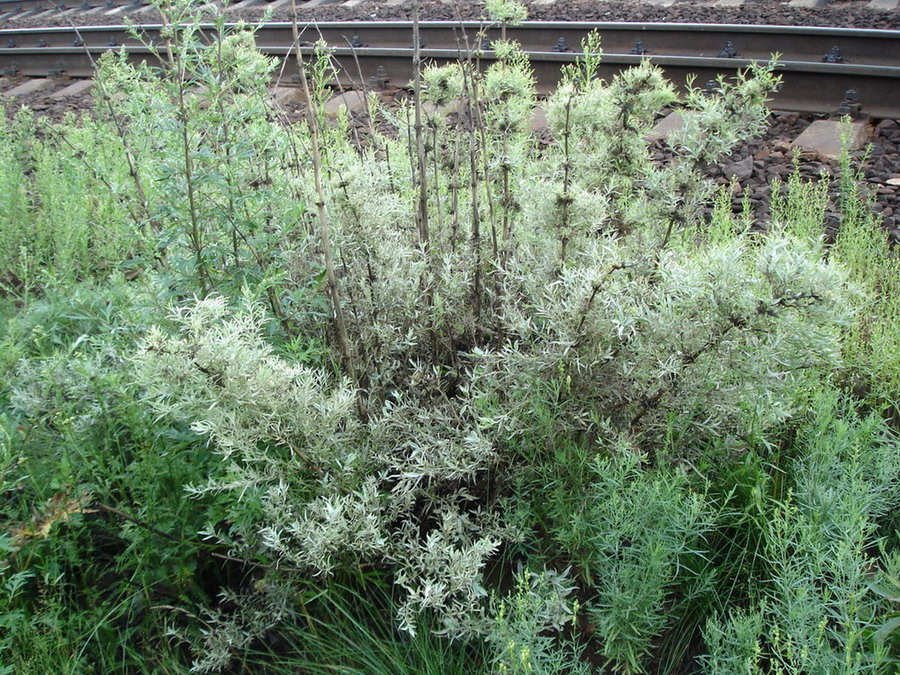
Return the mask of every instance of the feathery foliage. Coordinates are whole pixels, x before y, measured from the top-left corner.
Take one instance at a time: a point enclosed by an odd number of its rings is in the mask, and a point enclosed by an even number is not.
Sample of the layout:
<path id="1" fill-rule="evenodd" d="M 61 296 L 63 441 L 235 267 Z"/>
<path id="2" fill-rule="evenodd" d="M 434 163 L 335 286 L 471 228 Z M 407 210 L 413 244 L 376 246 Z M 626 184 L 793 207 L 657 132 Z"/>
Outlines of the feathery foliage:
<path id="1" fill-rule="evenodd" d="M 4 521 L 0 655 L 21 672 L 82 668 L 215 672 L 231 667 L 318 672 L 673 672 L 686 658 L 701 657 L 708 672 L 880 672 L 895 654 L 890 580 L 896 576 L 897 437 L 878 413 L 896 413 L 891 281 L 896 259 L 871 221 L 845 158 L 841 232 L 831 248 L 820 235 L 826 192 L 795 177 L 777 194 L 765 232 L 752 231 L 704 177 L 703 168 L 762 127 L 766 97 L 779 85 L 773 64 L 757 64 L 710 95 L 688 88 L 684 129 L 670 139 L 671 162 L 655 164 L 644 139 L 661 107 L 678 102 L 676 90 L 649 61 L 601 81 L 599 35 L 591 34 L 544 107 L 552 141 L 542 146 L 529 130 L 538 100 L 528 58 L 504 31 L 525 17 L 521 7 L 503 0 L 486 8 L 505 36 L 452 65 L 424 66 L 409 101 L 388 106 L 369 96 L 367 130 L 323 113 L 334 65 L 324 44 L 305 65 L 310 104 L 306 121 L 286 126 L 265 87 L 277 64 L 255 50 L 252 26 L 202 25 L 194 5 L 182 0 L 161 7 L 167 23 L 160 65 L 133 65 L 120 53 L 102 57 L 93 117 L 46 127 L 39 141 L 27 113 L 2 127 L 0 259 L 5 327 L 0 335 L 0 478 Z"/>

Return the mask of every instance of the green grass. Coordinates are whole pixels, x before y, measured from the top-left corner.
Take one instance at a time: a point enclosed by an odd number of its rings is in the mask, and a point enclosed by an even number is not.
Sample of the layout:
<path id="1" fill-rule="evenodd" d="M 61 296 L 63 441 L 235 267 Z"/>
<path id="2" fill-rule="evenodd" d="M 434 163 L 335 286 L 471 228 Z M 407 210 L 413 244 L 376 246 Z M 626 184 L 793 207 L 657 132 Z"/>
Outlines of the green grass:
<path id="1" fill-rule="evenodd" d="M 361 589 L 355 589 L 335 581 L 326 581 L 319 591 L 304 598 L 300 615 L 292 622 L 274 631 L 242 657 L 245 668 L 252 672 L 301 672 L 316 675 L 474 675 L 487 672 L 485 648 L 476 641 L 454 641 L 432 635 L 428 621 L 424 622 L 415 635 L 397 632 L 394 622 L 395 607 L 391 599 L 389 590 L 379 583 L 364 584 Z"/>

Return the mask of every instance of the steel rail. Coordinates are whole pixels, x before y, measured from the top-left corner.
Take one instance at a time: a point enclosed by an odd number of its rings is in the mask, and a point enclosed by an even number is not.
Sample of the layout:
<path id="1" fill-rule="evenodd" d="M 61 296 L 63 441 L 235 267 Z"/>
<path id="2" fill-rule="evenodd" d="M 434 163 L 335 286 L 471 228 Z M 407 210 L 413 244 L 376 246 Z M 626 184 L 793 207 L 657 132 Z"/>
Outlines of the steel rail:
<path id="1" fill-rule="evenodd" d="M 519 40 L 529 53 L 541 91 L 550 91 L 558 81 L 560 65 L 574 61 L 575 51 L 551 51 L 563 36 L 570 50 L 592 29 L 600 30 L 605 49 L 601 74 L 607 77 L 646 58 L 664 68 L 671 79 L 681 81 L 691 74 L 701 84 L 720 75 L 731 75 L 754 60 L 767 60 L 772 51 L 785 52 L 778 69 L 786 82 L 772 104 L 776 108 L 809 112 L 828 112 L 837 107 L 847 89 L 857 90 L 865 110 L 878 117 L 900 117 L 900 31 L 724 25 L 528 22 L 521 27 L 508 28 L 508 38 Z M 62 70 L 73 76 L 90 76 L 92 67 L 86 52 L 96 56 L 112 47 L 125 48 L 136 61 L 151 58 L 151 50 L 133 37 L 125 26 L 80 26 L 77 39 L 73 28 L 0 29 L 0 67 L 17 69 L 21 74 L 38 76 Z M 408 22 L 333 22 L 302 25 L 303 52 L 311 54 L 313 41 L 321 38 L 332 47 L 336 59 L 347 73 L 358 73 L 352 57 L 358 57 L 365 78 L 387 79 L 394 86 L 406 86 L 412 75 L 412 24 Z M 439 63 L 457 59 L 467 46 L 474 47 L 481 39 L 481 25 L 471 22 L 421 22 L 422 57 Z M 290 54 L 291 24 L 282 22 L 260 25 L 256 40 L 263 52 L 286 60 L 285 73 L 292 74 L 296 69 Z M 849 63 L 824 63 L 820 52 L 829 44 L 839 47 Z M 142 26 L 143 40 L 160 40 L 160 25 Z M 725 38 L 731 41 L 738 56 L 720 56 Z M 642 40 L 647 54 L 632 53 L 636 39 Z M 485 51 L 480 59 L 485 65 L 492 62 L 492 51 Z M 787 42 L 791 50 L 771 48 L 778 42 Z M 350 75 L 343 75 L 344 85 L 352 84 Z M 496 30 L 482 34 L 494 39 Z M 79 39 L 85 41 L 83 46 L 72 46 Z"/>
<path id="2" fill-rule="evenodd" d="M 508 38 L 519 41 L 527 51 L 553 51 L 562 37 L 568 49 L 578 49 L 583 38 L 593 29 L 601 32 L 604 52 L 629 54 L 639 39 L 648 54 L 675 56 L 717 56 L 727 42 L 731 42 L 739 57 L 747 59 L 766 59 L 773 53 L 785 54 L 792 61 L 821 61 L 836 46 L 847 63 L 889 66 L 900 65 L 900 31 L 838 28 L 715 24 L 601 22 L 554 22 L 532 21 L 506 29 Z M 300 28 L 306 40 L 311 42 L 320 37 L 333 46 L 346 46 L 352 41 L 359 46 L 367 44 L 379 48 L 403 48 L 412 46 L 412 23 L 407 21 L 381 22 L 358 22 L 326 22 L 301 24 Z M 499 29 L 474 22 L 425 21 L 420 23 L 420 42 L 431 48 L 455 48 L 466 34 L 472 43 L 482 30 L 490 40 L 499 37 Z M 64 46 L 67 39 L 71 42 L 72 29 L 68 27 L 0 29 L 0 45 L 14 37 L 24 47 L 43 39 L 51 46 Z M 287 22 L 267 22 L 258 27 L 257 41 L 262 44 L 288 44 L 291 40 L 291 24 Z M 112 34 L 125 44 L 129 39 L 124 26 L 99 25 L 79 27 L 83 34 Z M 142 27 L 149 38 L 158 38 L 160 25 L 149 24 Z"/>

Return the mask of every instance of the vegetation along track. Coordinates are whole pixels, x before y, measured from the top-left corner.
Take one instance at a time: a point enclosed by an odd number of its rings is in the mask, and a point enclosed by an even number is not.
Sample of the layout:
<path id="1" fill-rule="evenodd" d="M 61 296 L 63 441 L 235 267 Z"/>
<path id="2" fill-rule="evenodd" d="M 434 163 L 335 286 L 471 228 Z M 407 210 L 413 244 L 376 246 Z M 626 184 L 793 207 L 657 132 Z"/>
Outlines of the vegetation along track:
<path id="1" fill-rule="evenodd" d="M 604 76 L 648 58 L 664 68 L 675 82 L 693 76 L 700 85 L 778 52 L 784 85 L 772 104 L 779 109 L 812 112 L 831 112 L 837 108 L 847 90 L 856 90 L 865 110 L 877 117 L 900 118 L 900 31 L 805 27 L 656 23 L 529 22 L 507 29 L 507 37 L 518 40 L 530 56 L 541 91 L 548 91 L 557 83 L 560 66 L 575 60 L 581 40 L 592 29 L 600 30 L 605 52 L 601 72 Z M 53 76 L 87 77 L 91 74 L 93 60 L 109 48 L 125 49 L 135 60 L 155 58 L 149 45 L 159 41 L 159 24 L 141 26 L 142 40 L 135 39 L 125 26 L 100 26 L 0 29 L 0 66 L 6 75 Z M 302 25 L 302 50 L 311 54 L 315 40 L 324 39 L 332 48 L 350 86 L 362 77 L 378 84 L 404 85 L 412 78 L 412 22 L 326 22 Z M 449 22 L 427 21 L 420 24 L 421 58 L 441 63 L 458 58 L 469 47 L 477 46 L 483 25 L 476 22 Z M 289 22 L 262 23 L 256 39 L 263 52 L 286 59 L 283 77 L 288 78 L 297 70 L 292 57 L 292 28 Z M 499 37 L 499 27 L 487 30 L 488 40 Z M 493 58 L 488 48 L 481 58 L 488 64 Z"/>

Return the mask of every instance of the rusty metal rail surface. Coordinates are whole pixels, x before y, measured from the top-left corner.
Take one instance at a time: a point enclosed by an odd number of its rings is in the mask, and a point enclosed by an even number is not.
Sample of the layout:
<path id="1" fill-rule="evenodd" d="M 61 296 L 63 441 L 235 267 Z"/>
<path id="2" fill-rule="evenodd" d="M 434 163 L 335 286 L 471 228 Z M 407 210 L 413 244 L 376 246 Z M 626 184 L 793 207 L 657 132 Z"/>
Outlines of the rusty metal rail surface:
<path id="1" fill-rule="evenodd" d="M 778 53 L 785 84 L 773 102 L 773 108 L 811 112 L 829 112 L 835 109 L 848 89 L 857 90 L 865 110 L 878 117 L 900 117 L 900 31 L 738 25 L 626 23 L 527 22 L 520 26 L 507 28 L 507 38 L 518 40 L 530 56 L 541 91 L 550 91 L 558 80 L 560 66 L 575 60 L 581 39 L 591 30 L 600 30 L 604 52 L 601 75 L 607 77 L 646 58 L 663 67 L 671 79 L 679 83 L 692 74 L 700 84 Z M 71 28 L 0 29 L 0 69 L 36 77 L 64 71 L 71 76 L 90 76 L 92 69 L 91 59 L 112 48 L 123 48 L 136 60 L 154 58 L 147 44 L 160 41 L 160 25 L 141 26 L 141 39 L 136 39 L 125 26 L 94 26 Z M 302 50 L 310 54 L 314 41 L 322 39 L 333 48 L 335 57 L 347 73 L 345 84 L 360 80 L 354 57 L 358 58 L 363 78 L 376 77 L 404 87 L 412 77 L 412 22 L 325 22 L 301 25 Z M 453 61 L 470 48 L 499 37 L 499 29 L 487 29 L 475 22 L 421 22 L 420 41 L 423 58 L 439 62 Z M 292 31 L 290 23 L 274 22 L 260 25 L 256 41 L 263 52 L 285 59 L 284 76 L 290 76 L 297 70 L 291 55 Z M 485 49 L 481 61 L 486 64 L 492 61 L 492 51 Z"/>

